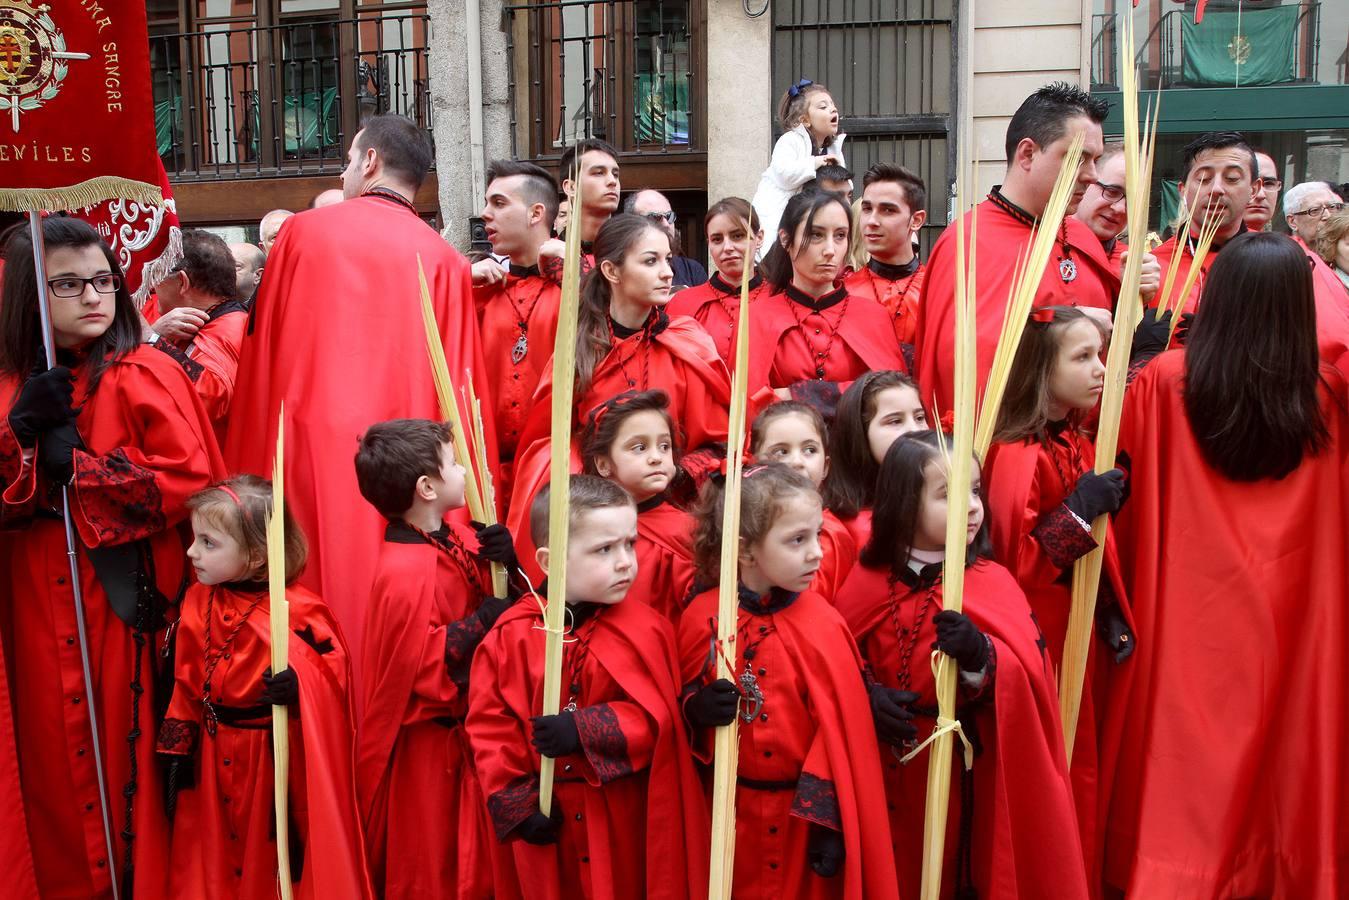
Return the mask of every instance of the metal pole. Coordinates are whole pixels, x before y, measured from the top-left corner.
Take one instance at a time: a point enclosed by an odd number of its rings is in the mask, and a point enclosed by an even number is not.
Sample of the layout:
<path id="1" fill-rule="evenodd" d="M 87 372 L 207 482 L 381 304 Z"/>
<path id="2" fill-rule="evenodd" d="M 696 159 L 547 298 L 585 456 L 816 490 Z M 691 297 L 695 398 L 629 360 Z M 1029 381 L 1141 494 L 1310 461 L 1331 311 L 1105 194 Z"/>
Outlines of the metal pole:
<path id="1" fill-rule="evenodd" d="M 76 539 L 71 520 L 68 485 L 61 490 L 63 518 L 78 639 L 85 689 L 85 703 L 92 735 L 92 750 L 97 779 L 107 855 L 107 866 L 111 883 L 113 900 L 119 900 L 120 886 L 118 881 L 111 818 L 101 744 L 101 735 L 97 713 L 86 628 L 79 566 L 76 551 Z M 45 266 L 45 251 L 41 223 L 41 214 L 34 209 L 28 212 L 34 263 L 40 326 L 48 368 L 56 364 L 54 339 L 50 314 Z"/>

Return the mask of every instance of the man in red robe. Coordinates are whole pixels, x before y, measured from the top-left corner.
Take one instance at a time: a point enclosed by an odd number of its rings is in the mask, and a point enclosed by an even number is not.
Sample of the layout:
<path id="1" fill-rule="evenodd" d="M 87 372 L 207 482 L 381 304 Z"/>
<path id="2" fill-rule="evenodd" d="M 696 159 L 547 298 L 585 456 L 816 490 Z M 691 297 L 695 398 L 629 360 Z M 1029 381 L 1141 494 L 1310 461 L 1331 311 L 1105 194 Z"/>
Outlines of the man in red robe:
<path id="1" fill-rule="evenodd" d="M 1108 323 L 1119 288 L 1118 274 L 1093 232 L 1071 215 L 1096 176 L 1096 162 L 1103 149 L 1102 127 L 1108 108 L 1107 102 L 1061 82 L 1038 89 L 1021 105 L 1007 127 L 1006 148 L 1008 164 L 1005 180 L 977 207 L 977 232 L 972 253 L 976 259 L 977 380 L 976 396 L 981 396 L 1001 331 L 1017 259 L 1028 248 L 1034 226 L 1044 211 L 1071 141 L 1079 131 L 1086 135 L 1076 184 L 1054 248 L 1039 283 L 1034 306 L 1067 305 L 1102 311 L 1094 316 Z M 939 417 L 952 407 L 954 349 L 955 227 L 964 228 L 969 249 L 970 217 L 967 213 L 943 233 L 931 252 L 918 313 L 915 353 L 920 395 L 925 403 L 936 403 L 931 412 Z"/>
<path id="2" fill-rule="evenodd" d="M 1127 194 L 1125 188 L 1125 160 L 1122 144 L 1113 143 L 1106 146 L 1097 164 L 1097 181 L 1087 188 L 1073 215 L 1091 230 L 1101 242 L 1107 257 L 1115 272 L 1121 278 L 1129 247 L 1120 237 L 1127 226 Z M 1154 254 L 1145 252 L 1140 271 L 1140 292 L 1146 305 L 1160 288 L 1160 266 Z"/>
<path id="3" fill-rule="evenodd" d="M 586 138 L 567 148 L 560 158 L 559 177 L 566 199 L 574 204 L 578 185 L 581 191 L 582 205 L 570 218 L 571 222 L 580 221 L 582 250 L 589 257 L 590 248 L 600 228 L 618 210 L 621 188 L 618 150 L 601 138 Z"/>
<path id="4" fill-rule="evenodd" d="M 902 344 L 912 345 L 915 337 L 918 303 L 925 276 L 925 270 L 912 242 L 926 220 L 926 188 L 920 177 L 902 166 L 878 163 L 864 173 L 860 220 L 864 242 L 870 257 L 867 267 L 854 273 L 846 279 L 845 284 L 851 294 L 869 297 L 880 303 L 892 317 L 896 339 Z"/>
<path id="5" fill-rule="evenodd" d="M 503 482 L 497 485 L 497 501 L 503 510 L 509 505 L 509 472 L 534 392 L 551 358 L 556 334 L 561 289 L 556 279 L 541 272 L 540 248 L 551 239 L 550 229 L 558 204 L 558 184 L 546 171 L 531 163 L 499 160 L 489 164 L 485 206 L 480 214 L 495 255 L 508 258 L 507 268 L 490 258 L 473 265 L 473 296 L 480 326 L 484 362 L 487 368 L 484 384 L 490 385 Z"/>
<path id="6" fill-rule="evenodd" d="M 365 605 L 369 596 L 383 523 L 375 511 L 360 504 L 352 458 L 356 440 L 374 422 L 404 417 L 440 418 L 419 299 L 418 261 L 424 269 L 451 376 L 459 387 L 466 372 L 486 373 L 471 298 L 470 265 L 419 218 L 412 200 L 431 166 L 432 152 L 426 132 L 402 116 L 374 116 L 354 138 L 342 179 L 347 201 L 291 217 L 272 248 L 241 357 L 225 457 L 232 472 L 270 475 L 279 411 L 286 410 L 286 484 L 288 505 L 311 540 L 310 564 L 301 582 L 324 598 L 342 626 L 355 659 L 360 659 Z M 490 398 L 482 407 L 489 465 L 497 459 Z M 492 396 L 483 373 L 474 381 L 480 398 Z"/>

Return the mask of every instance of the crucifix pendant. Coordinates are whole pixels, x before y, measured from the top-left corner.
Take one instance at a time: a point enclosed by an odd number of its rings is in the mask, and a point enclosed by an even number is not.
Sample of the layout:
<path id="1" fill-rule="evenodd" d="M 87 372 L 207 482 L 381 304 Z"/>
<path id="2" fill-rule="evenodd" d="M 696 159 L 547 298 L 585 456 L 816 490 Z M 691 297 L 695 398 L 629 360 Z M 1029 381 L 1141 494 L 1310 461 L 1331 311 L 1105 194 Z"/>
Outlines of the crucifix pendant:
<path id="1" fill-rule="evenodd" d="M 1059 270 L 1062 280 L 1066 283 L 1070 283 L 1076 279 L 1077 275 L 1077 267 L 1075 261 L 1070 258 L 1064 258 L 1060 260 Z"/>
<path id="2" fill-rule="evenodd" d="M 522 331 L 512 348 L 511 353 L 511 357 L 513 364 L 518 365 L 526 356 L 528 352 L 528 342 L 526 333 Z"/>
<path id="3" fill-rule="evenodd" d="M 741 698 L 741 709 L 740 716 L 742 721 L 747 724 L 752 722 L 764 706 L 765 698 L 756 677 L 748 667 L 740 674 L 739 679 Z"/>

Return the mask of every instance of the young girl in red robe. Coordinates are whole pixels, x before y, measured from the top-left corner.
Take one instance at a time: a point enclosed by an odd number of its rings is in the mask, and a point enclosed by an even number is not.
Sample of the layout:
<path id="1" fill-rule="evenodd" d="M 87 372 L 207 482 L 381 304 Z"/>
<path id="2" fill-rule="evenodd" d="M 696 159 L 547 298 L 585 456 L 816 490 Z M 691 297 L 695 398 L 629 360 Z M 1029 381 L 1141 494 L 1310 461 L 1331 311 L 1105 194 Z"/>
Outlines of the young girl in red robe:
<path id="1" fill-rule="evenodd" d="M 1090 526 L 1097 516 L 1117 512 L 1124 498 L 1124 473 L 1117 468 L 1101 476 L 1094 471 L 1095 450 L 1092 441 L 1079 430 L 1082 419 L 1098 404 L 1106 370 L 1101 361 L 1102 338 L 1099 327 L 1076 307 L 1044 307 L 1032 312 L 1014 360 L 983 474 L 988 491 L 988 518 L 995 557 L 1014 574 L 1038 620 L 1056 670 L 1060 668 L 1072 599 L 1071 575 L 1074 562 L 1096 547 Z M 1134 641 L 1113 535 L 1107 530 L 1103 575 L 1096 608 L 1097 631 L 1105 645 L 1091 653 L 1071 765 L 1078 816 L 1091 872 L 1095 872 L 1097 777 L 1096 708 L 1104 701 L 1110 669 L 1133 653 Z"/>
<path id="2" fill-rule="evenodd" d="M 706 896 L 708 847 L 705 812 L 677 703 L 678 677 L 673 631 L 668 621 L 628 592 L 634 576 L 637 511 L 632 499 L 619 485 L 590 475 L 571 476 L 566 585 L 548 586 L 555 599 L 565 598 L 568 633 L 563 647 L 562 712 L 542 717 L 545 641 L 539 597 L 526 597 L 504 614 L 480 645 L 472 665 L 467 729 L 498 845 L 494 846 L 495 897 L 555 900 L 656 897 L 683 900 Z M 548 569 L 548 491 L 536 500 L 530 520 L 542 567 Z M 540 755 L 556 759 L 551 818 L 540 811 L 539 775 Z"/>
<path id="3" fill-rule="evenodd" d="M 740 532 L 738 634 L 733 651 L 717 646 L 718 590 L 708 590 L 694 599 L 680 621 L 679 644 L 684 683 L 683 711 L 694 731 L 694 752 L 701 762 L 711 763 L 714 730 L 741 715 L 737 777 L 734 894 L 740 900 L 794 900 L 798 898 L 865 898 L 898 896 L 878 755 L 860 657 L 845 622 L 828 601 L 810 589 L 821 562 L 822 503 L 809 479 L 779 463 L 748 466 L 742 483 Z M 704 488 L 695 540 L 696 557 L 703 582 L 715 584 L 720 566 L 723 487 L 711 482 Z M 716 675 L 717 654 L 725 652 L 740 687 Z"/>
<path id="4" fill-rule="evenodd" d="M 372 898 L 357 815 L 352 762 L 354 732 L 350 701 L 350 663 L 343 638 L 328 608 L 315 594 L 293 583 L 305 568 L 306 539 L 286 510 L 284 560 L 267 559 L 267 524 L 272 512 L 271 484 L 253 476 L 238 476 L 194 495 L 188 502 L 195 540 L 187 552 L 197 580 L 184 597 L 174 637 L 175 689 L 158 736 L 157 751 L 169 759 L 167 803 L 174 830 L 168 864 L 171 897 L 227 896 L 255 900 L 275 897 L 278 859 L 275 831 L 272 706 L 290 707 L 289 807 L 291 872 L 296 898 Z M 289 667 L 272 673 L 268 566 L 285 565 L 289 614 Z"/>
<path id="5" fill-rule="evenodd" d="M 863 374 L 843 393 L 830 433 L 831 470 L 822 490 L 826 505 L 847 527 L 858 548 L 865 546 L 871 534 L 871 510 L 879 468 L 891 444 L 901 435 L 927 429 L 927 418 L 914 383 L 907 375 L 897 371 L 878 371 Z"/>
<path id="6" fill-rule="evenodd" d="M 782 463 L 807 477 L 818 491 L 829 473 L 827 430 L 823 418 L 815 408 L 798 401 L 779 401 L 764 409 L 751 424 L 750 445 L 751 453 L 757 461 Z M 831 510 L 825 509 L 820 537 L 822 555 L 821 566 L 810 588 L 831 602 L 857 559 L 857 545 L 850 532 Z"/>
<path id="7" fill-rule="evenodd" d="M 165 610 L 178 598 L 185 582 L 184 541 L 177 527 L 186 517 L 186 498 L 224 474 L 211 424 L 188 377 L 172 358 L 142 341 L 141 324 L 115 256 L 91 226 L 74 218 L 43 218 L 47 288 L 59 365 L 44 371 L 32 244 L 23 229 L 6 246 L 0 319 L 0 487 L 0 637 L 5 665 L 0 670 L 0 735 L 11 735 L 0 748 L 0 797 L 22 792 L 23 802 L 9 804 L 0 831 L 32 861 L 6 884 L 17 894 L 51 897 L 109 896 L 114 868 L 128 897 L 132 878 L 137 898 L 163 895 L 168 834 L 154 752 L 154 715 L 160 645 Z M 68 485 L 93 683 L 84 683 L 59 485 Z M 97 710 L 107 795 L 100 799 L 89 720 L 89 701 Z M 105 801 L 111 818 L 113 858 L 108 860 L 103 820 Z M 25 873 L 37 887 L 24 893 Z"/>
<path id="8" fill-rule="evenodd" d="M 356 780 L 372 875 L 384 898 L 483 898 L 492 894 L 486 811 L 462 725 L 467 707 L 467 677 L 474 649 L 511 601 L 491 596 L 485 559 L 494 559 L 514 569 L 509 533 L 498 524 L 477 531 L 445 521 L 447 514 L 464 506 L 465 472 L 456 462 L 448 425 L 420 418 L 375 423 L 362 437 L 355 463 L 361 493 L 387 520 L 367 616 L 360 674 L 364 698 L 357 750 Z"/>
<path id="9" fill-rule="evenodd" d="M 630 493 L 638 507 L 637 573 L 631 590 L 632 597 L 647 603 L 675 624 L 678 620 L 693 576 L 692 549 L 693 517 L 669 501 L 669 489 L 677 470 L 677 430 L 668 412 L 668 395 L 660 390 L 626 392 L 601 404 L 592 414 L 582 435 L 582 452 L 585 472 L 609 479 Z"/>
<path id="10" fill-rule="evenodd" d="M 725 450 L 715 445 L 726 440 L 730 387 L 727 369 L 705 331 L 692 318 L 668 316 L 664 308 L 670 297 L 672 247 L 667 233 L 649 219 L 632 214 L 613 215 L 600 229 L 594 244 L 595 267 L 584 277 L 578 320 L 573 435 L 600 403 L 624 391 L 662 388 L 670 397 L 669 411 L 684 433 L 683 467 L 698 482 L 717 465 Z M 539 386 L 519 444 L 512 497 L 506 522 L 517 542 L 523 568 L 535 582 L 541 574 L 535 561 L 527 520 L 533 499 L 549 477 L 552 385 L 551 363 Z M 580 471 L 579 447 L 573 441 L 573 471 Z"/>
<path id="11" fill-rule="evenodd" d="M 795 195 L 788 202 L 772 246 L 761 266 L 767 287 L 755 303 L 751 320 L 749 392 L 760 407 L 776 399 L 798 399 L 813 404 L 831 419 L 840 394 L 852 380 L 871 369 L 907 370 L 885 308 L 872 298 L 851 294 L 842 283 L 851 230 L 851 209 L 840 194 L 810 191 Z"/>
<path id="12" fill-rule="evenodd" d="M 719 354 L 729 369 L 733 366 L 742 281 L 747 259 L 751 267 L 763 238 L 757 214 L 748 202 L 738 197 L 727 197 L 708 208 L 704 221 L 707 245 L 716 270 L 705 284 L 686 288 L 673 296 L 667 308 L 669 316 L 692 316 L 712 338 Z M 749 284 L 752 299 L 757 294 L 763 282 L 759 274 L 754 271 Z"/>
<path id="13" fill-rule="evenodd" d="M 991 561 L 977 468 L 967 497 L 950 499 L 969 508 L 962 612 L 943 609 L 942 584 L 947 512 L 945 438 L 929 430 L 895 441 L 887 452 L 877 480 L 872 537 L 836 601 L 875 677 L 871 696 L 878 736 L 890 746 L 885 763 L 885 787 L 900 883 L 914 886 L 921 880 L 928 760 L 924 752 L 905 760 L 934 731 L 937 710 L 931 651 L 940 649 L 958 665 L 957 717 L 972 748 L 973 770 L 965 770 L 959 743 L 953 756 L 952 789 L 945 845 L 943 895 L 1007 898 L 1029 897 L 1086 898 L 1088 890 L 1064 753 L 1052 667 L 1026 599 L 1007 569 Z"/>

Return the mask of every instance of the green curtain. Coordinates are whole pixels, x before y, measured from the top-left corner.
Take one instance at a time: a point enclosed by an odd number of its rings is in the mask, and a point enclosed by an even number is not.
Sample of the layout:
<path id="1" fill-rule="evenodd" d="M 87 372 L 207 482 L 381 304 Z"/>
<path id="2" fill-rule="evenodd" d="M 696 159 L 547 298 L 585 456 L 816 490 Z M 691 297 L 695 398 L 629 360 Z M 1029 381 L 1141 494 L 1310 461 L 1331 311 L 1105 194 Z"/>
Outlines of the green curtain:
<path id="1" fill-rule="evenodd" d="M 181 108 L 181 98 L 176 96 L 170 99 L 154 103 L 154 113 L 158 155 L 165 156 L 171 151 Z"/>
<path id="2" fill-rule="evenodd" d="M 635 131 L 638 143 L 655 143 L 671 145 L 684 145 L 689 143 L 690 104 L 688 78 L 681 74 L 661 74 L 647 72 L 637 74 L 635 88 Z"/>
<path id="3" fill-rule="evenodd" d="M 1179 215 L 1180 205 L 1179 185 L 1176 181 L 1163 178 L 1160 182 L 1160 205 L 1157 232 L 1162 234 L 1171 227 Z"/>
<path id="4" fill-rule="evenodd" d="M 1295 5 L 1235 12 L 1208 12 L 1197 26 L 1188 16 L 1182 18 L 1183 78 L 1186 83 L 1204 85 L 1271 85 L 1296 80 L 1296 33 L 1300 7 Z"/>
<path id="5" fill-rule="evenodd" d="M 333 87 L 320 90 L 309 90 L 297 95 L 284 96 L 281 112 L 281 126 L 284 137 L 284 152 L 288 154 L 317 152 L 322 148 L 331 148 L 338 145 L 336 133 L 338 124 L 335 107 L 337 89 Z M 258 136 L 261 130 L 259 105 L 253 104 L 253 147 L 256 153 L 258 146 Z"/>

